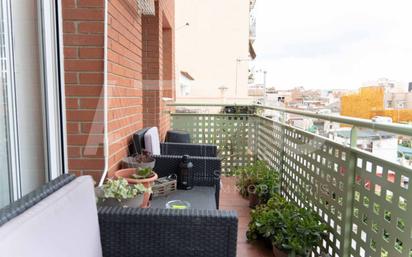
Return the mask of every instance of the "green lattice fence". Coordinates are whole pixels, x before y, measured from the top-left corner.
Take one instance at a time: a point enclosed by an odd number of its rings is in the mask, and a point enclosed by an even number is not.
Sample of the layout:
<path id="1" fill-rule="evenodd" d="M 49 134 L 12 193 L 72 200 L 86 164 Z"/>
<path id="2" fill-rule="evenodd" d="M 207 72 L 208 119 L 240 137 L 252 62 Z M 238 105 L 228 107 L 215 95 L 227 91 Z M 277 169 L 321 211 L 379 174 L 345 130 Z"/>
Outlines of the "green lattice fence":
<path id="1" fill-rule="evenodd" d="M 254 123 L 249 121 L 254 117 L 250 115 L 209 114 L 173 114 L 171 120 L 173 129 L 184 130 L 190 132 L 192 143 L 217 144 L 219 155 L 222 159 L 222 173 L 228 175 L 232 172 L 235 167 L 252 164 L 256 158 L 254 149 L 255 133 Z"/>
<path id="2" fill-rule="evenodd" d="M 390 162 L 377 158 L 365 153 L 360 152 L 356 154 L 356 171 L 354 193 L 353 216 L 351 234 L 351 254 L 354 256 L 376 256 L 389 257 L 412 256 L 412 214 L 410 205 L 412 202 L 412 193 L 409 187 L 409 181 L 412 174 L 412 170 L 406 168 Z"/>
<path id="3" fill-rule="evenodd" d="M 327 253 L 331 256 L 345 256 L 345 238 L 348 234 L 350 219 L 350 212 L 346 212 L 346 206 L 350 205 L 351 197 L 350 191 L 351 181 L 349 151 L 340 145 L 325 139 L 303 131 L 287 126 L 283 126 L 284 142 L 282 179 L 282 193 L 287 199 L 295 202 L 302 207 L 311 208 L 331 227 L 327 237 L 316 251 L 315 256 L 322 256 L 321 253 Z"/>
<path id="4" fill-rule="evenodd" d="M 331 227 L 327 237 L 315 251 L 312 256 L 351 257 L 412 257 L 412 214 L 410 206 L 412 195 L 409 180 L 412 174 L 412 170 L 373 156 L 369 153 L 338 144 L 330 140 L 272 120 L 255 115 L 223 114 L 172 114 L 172 128 L 190 131 L 193 143 L 209 143 L 218 145 L 220 155 L 223 159 L 224 172 L 228 174 L 237 166 L 248 165 L 257 158 L 264 160 L 281 173 L 282 183 L 282 193 L 288 200 L 296 202 L 300 206 L 313 209 Z"/>
<path id="5" fill-rule="evenodd" d="M 258 158 L 265 161 L 272 167 L 279 172 L 281 170 L 283 141 L 282 138 L 282 124 L 278 123 L 266 118 L 260 117 L 256 117 L 252 120 L 255 124 L 256 131 L 257 145 L 256 149 Z"/>

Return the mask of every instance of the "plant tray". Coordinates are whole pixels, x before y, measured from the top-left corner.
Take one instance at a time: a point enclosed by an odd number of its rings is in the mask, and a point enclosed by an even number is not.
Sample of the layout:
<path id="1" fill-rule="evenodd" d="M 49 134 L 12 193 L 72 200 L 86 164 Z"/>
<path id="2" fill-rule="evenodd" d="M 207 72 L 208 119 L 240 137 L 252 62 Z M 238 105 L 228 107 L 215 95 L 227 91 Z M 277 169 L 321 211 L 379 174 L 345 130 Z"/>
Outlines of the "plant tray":
<path id="1" fill-rule="evenodd" d="M 157 179 L 152 187 L 153 197 L 167 196 L 168 195 L 173 192 L 177 190 L 177 181 L 175 178 L 167 177 L 163 177 L 158 179 Z"/>

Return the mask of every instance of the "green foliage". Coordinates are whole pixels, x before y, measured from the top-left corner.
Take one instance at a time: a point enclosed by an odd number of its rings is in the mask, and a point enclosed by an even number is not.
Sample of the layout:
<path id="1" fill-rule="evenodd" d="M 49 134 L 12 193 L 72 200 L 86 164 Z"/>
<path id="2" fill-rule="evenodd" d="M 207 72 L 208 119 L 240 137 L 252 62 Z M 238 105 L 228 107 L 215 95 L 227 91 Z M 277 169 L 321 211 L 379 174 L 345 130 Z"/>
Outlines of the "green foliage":
<path id="1" fill-rule="evenodd" d="M 270 240 L 275 247 L 289 253 L 294 253 L 297 255 L 306 256 L 311 252 L 314 247 L 318 246 L 326 235 L 327 225 L 321 223 L 317 214 L 309 210 L 299 207 L 292 203 L 288 202 L 281 196 L 276 195 L 269 200 L 267 204 L 258 206 L 251 214 L 251 219 L 247 233 L 248 240 Z"/>
<path id="2" fill-rule="evenodd" d="M 153 173 L 151 168 L 137 168 L 136 170 L 136 174 L 134 174 L 133 173 L 132 178 L 139 179 L 143 179 L 148 178 L 154 175 L 153 174 Z"/>
<path id="3" fill-rule="evenodd" d="M 256 188 L 256 192 L 260 201 L 260 203 L 265 203 L 279 192 L 279 173 L 273 170 L 268 170 L 268 171 L 264 173 L 260 179 L 259 178 L 257 184 Z"/>
<path id="4" fill-rule="evenodd" d="M 412 140 L 402 140 L 401 146 L 402 144 L 402 146 L 412 148 Z"/>
<path id="5" fill-rule="evenodd" d="M 147 189 L 141 184 L 139 184 L 129 185 L 126 179 L 122 178 L 114 180 L 110 179 L 106 180 L 108 181 L 103 185 L 102 191 L 103 189 L 103 199 L 112 198 L 114 198 L 120 202 L 120 201 L 134 198 L 134 197 L 147 191 Z"/>
<path id="6" fill-rule="evenodd" d="M 279 174 L 277 171 L 273 170 L 263 161 L 257 161 L 252 165 L 237 168 L 235 172 L 237 179 L 237 186 L 242 196 L 247 197 L 251 193 L 257 193 L 259 198 L 262 202 L 265 202 L 275 194 L 279 191 Z"/>

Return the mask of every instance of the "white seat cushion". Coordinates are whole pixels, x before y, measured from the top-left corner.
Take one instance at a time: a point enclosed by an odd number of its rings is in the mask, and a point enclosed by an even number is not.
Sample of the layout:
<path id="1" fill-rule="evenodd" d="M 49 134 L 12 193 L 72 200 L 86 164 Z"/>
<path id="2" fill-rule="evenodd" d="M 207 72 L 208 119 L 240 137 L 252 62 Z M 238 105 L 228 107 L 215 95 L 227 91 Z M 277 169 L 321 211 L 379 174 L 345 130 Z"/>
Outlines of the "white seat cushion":
<path id="1" fill-rule="evenodd" d="M 157 127 L 153 127 L 148 130 L 147 131 L 144 136 L 145 147 L 145 151 L 146 150 L 150 152 L 154 155 L 160 155 L 161 153 L 160 148 L 160 144 L 159 133 Z"/>
<path id="2" fill-rule="evenodd" d="M 0 227 L 0 255 L 10 257 L 102 257 L 102 252 L 96 204 L 92 177 L 84 176 L 76 179 L 60 189 L 17 217 Z"/>

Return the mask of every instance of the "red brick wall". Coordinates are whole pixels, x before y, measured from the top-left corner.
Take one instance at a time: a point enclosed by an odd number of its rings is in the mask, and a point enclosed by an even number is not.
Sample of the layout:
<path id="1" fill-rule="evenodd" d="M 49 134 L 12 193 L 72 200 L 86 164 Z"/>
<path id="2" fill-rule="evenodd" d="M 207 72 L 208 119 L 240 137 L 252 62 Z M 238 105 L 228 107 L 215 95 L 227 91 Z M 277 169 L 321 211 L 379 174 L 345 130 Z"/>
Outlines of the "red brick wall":
<path id="1" fill-rule="evenodd" d="M 129 155 L 129 146 L 132 134 L 143 127 L 142 100 L 142 37 L 141 15 L 138 13 L 136 1 L 132 0 L 111 0 L 109 3 L 108 44 L 108 57 L 109 63 L 108 67 L 110 96 L 109 101 L 109 165 L 111 171 L 118 170 L 120 166 L 121 159 Z"/>
<path id="2" fill-rule="evenodd" d="M 120 169 L 120 160 L 129 154 L 128 150 L 133 132 L 145 126 L 158 126 L 162 137 L 169 126 L 169 116 L 162 97 L 174 97 L 174 0 L 156 1 L 156 16 L 141 16 L 135 0 L 108 0 L 108 29 L 107 33 L 108 47 L 108 121 L 109 143 L 109 171 Z M 92 174 L 96 180 L 100 179 L 104 166 L 103 139 L 103 121 L 104 45 L 104 0 L 63 0 L 65 79 L 69 164 L 69 170 L 78 175 Z"/>
<path id="3" fill-rule="evenodd" d="M 175 85 L 174 46 L 175 42 L 173 30 L 174 26 L 174 1 L 170 0 L 156 1 L 156 16 L 143 16 L 142 22 L 143 38 L 143 114 L 144 127 L 154 126 L 158 127 L 161 138 L 163 139 L 166 132 L 170 127 L 170 123 L 167 106 L 163 99 L 165 97 L 174 97 Z"/>
<path id="4" fill-rule="evenodd" d="M 103 35 L 104 31 L 104 11 L 103 0 L 63 0 L 63 23 L 64 37 L 65 83 L 67 125 L 68 159 L 69 170 L 78 175 L 93 175 L 95 180 L 99 178 L 104 166 L 103 141 L 103 67 L 104 39 Z"/>

